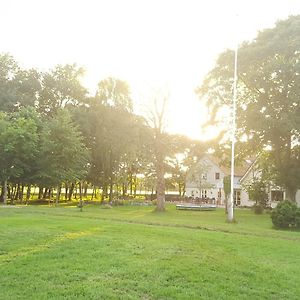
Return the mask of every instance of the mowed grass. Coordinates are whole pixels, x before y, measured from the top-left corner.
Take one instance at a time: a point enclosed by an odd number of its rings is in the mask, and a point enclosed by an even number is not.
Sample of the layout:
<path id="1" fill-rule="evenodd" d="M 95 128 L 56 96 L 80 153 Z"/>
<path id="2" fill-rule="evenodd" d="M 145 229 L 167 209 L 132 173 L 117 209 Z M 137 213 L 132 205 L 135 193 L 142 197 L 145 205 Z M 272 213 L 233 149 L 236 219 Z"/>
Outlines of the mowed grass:
<path id="1" fill-rule="evenodd" d="M 98 206 L 86 207 L 82 213 L 75 207 L 63 207 L 55 208 L 33 207 L 9 208 L 0 207 L 0 299 L 300 299 L 300 232 L 279 231 L 272 228 L 270 216 L 266 214 L 258 216 L 249 210 L 236 210 L 237 224 L 229 224 L 225 222 L 225 215 L 223 210 L 201 212 L 197 211 L 176 211 L 174 206 L 169 206 L 166 213 L 153 213 L 153 207 L 115 207 L 111 209 L 102 209 Z"/>

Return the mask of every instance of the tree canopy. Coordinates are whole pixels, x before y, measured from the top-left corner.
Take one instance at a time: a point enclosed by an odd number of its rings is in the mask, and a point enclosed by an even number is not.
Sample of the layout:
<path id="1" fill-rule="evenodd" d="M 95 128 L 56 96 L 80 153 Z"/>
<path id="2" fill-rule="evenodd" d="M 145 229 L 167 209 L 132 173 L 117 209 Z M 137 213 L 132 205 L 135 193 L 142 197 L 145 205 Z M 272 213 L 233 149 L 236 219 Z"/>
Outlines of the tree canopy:
<path id="1" fill-rule="evenodd" d="M 289 198 L 294 199 L 296 191 L 300 186 L 299 150 L 300 125 L 300 16 L 291 16 L 286 20 L 278 22 L 274 28 L 262 30 L 252 42 L 244 42 L 238 50 L 238 81 L 237 136 L 247 141 L 246 149 L 256 155 L 266 149 L 270 149 L 269 162 L 273 167 L 273 171 L 276 175 L 276 183 L 286 188 Z M 203 83 L 197 90 L 199 97 L 208 103 L 211 113 L 211 123 L 217 123 L 222 121 L 218 112 L 226 106 L 231 106 L 234 62 L 234 54 L 232 50 L 227 50 L 219 56 L 215 67 L 206 77 Z"/>
<path id="2" fill-rule="evenodd" d="M 22 202 L 24 186 L 27 191 L 26 199 L 29 199 L 31 187 L 39 186 L 39 199 L 49 198 L 55 190 L 57 204 L 60 199 L 60 192 L 64 187 L 65 199 L 71 199 L 73 193 L 79 188 L 81 194 L 83 187 L 86 191 L 88 187 L 99 190 L 102 200 L 113 202 L 114 199 L 130 197 L 136 195 L 138 185 L 140 190 L 151 191 L 151 197 L 155 193 L 163 199 L 165 191 L 164 178 L 167 172 L 173 187 L 178 186 L 180 193 L 184 194 L 185 171 L 182 163 L 176 157 L 176 153 L 183 153 L 188 156 L 195 143 L 184 137 L 163 132 L 162 115 L 156 114 L 157 120 L 150 126 L 144 118 L 133 113 L 133 104 L 128 83 L 119 79 L 110 77 L 100 81 L 95 96 L 88 96 L 86 88 L 82 85 L 80 80 L 84 70 L 76 65 L 59 65 L 47 71 L 30 70 L 22 69 L 10 54 L 1 54 L 0 59 L 0 139 L 0 165 L 1 199 L 6 202 L 7 198 L 11 200 L 19 198 Z"/>

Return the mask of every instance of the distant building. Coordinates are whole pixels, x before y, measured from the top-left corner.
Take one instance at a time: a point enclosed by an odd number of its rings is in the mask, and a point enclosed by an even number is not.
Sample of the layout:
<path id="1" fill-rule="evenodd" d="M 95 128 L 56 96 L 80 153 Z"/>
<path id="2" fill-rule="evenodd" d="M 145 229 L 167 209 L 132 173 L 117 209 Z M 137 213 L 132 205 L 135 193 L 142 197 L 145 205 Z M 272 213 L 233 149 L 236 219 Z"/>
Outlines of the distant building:
<path id="1" fill-rule="evenodd" d="M 267 187 L 268 201 L 268 205 L 273 208 L 276 207 L 276 206 L 278 202 L 286 199 L 286 194 L 285 190 L 281 187 L 280 186 L 276 186 L 273 182 L 269 182 L 268 186 Z M 256 162 L 253 162 L 249 168 L 245 173 L 240 180 L 240 182 L 242 186 L 246 186 L 251 183 L 254 179 L 258 179 L 261 178 L 262 172 L 262 170 L 257 166 Z M 249 195 L 245 189 L 242 189 L 241 195 L 242 203 L 243 206 L 251 206 L 255 203 L 254 202 L 255 199 L 251 199 Z M 298 190 L 296 194 L 296 202 L 299 207 L 300 207 L 300 190 Z"/>
<path id="2" fill-rule="evenodd" d="M 211 155 L 205 155 L 195 166 L 190 169 L 187 175 L 186 184 L 186 196 L 189 197 L 203 199 L 207 199 L 209 202 L 213 202 L 219 205 L 225 204 L 225 196 L 223 180 L 225 176 L 230 176 L 230 168 L 227 168 L 221 165 L 218 159 Z M 242 187 L 240 183 L 240 180 L 250 166 L 252 162 L 244 162 L 243 166 L 236 167 L 234 177 L 234 202 L 236 206 L 243 205 L 241 197 Z"/>
<path id="3" fill-rule="evenodd" d="M 189 170 L 186 179 L 186 196 L 189 197 L 221 205 L 225 205 L 225 196 L 223 180 L 225 176 L 230 176 L 231 173 L 230 168 L 223 167 L 217 158 L 211 155 L 205 155 L 200 159 L 198 163 Z M 235 167 L 234 182 L 234 202 L 235 206 L 250 207 L 255 203 L 254 199 L 250 199 L 249 195 L 245 187 L 255 178 L 260 178 L 261 174 L 261 171 L 254 160 L 246 160 L 240 165 Z M 282 201 L 286 197 L 284 189 L 275 185 L 270 182 L 267 191 L 269 198 L 268 204 L 272 207 L 275 207 L 279 201 Z M 300 190 L 298 190 L 296 197 L 296 201 L 299 207 L 300 205 Z"/>

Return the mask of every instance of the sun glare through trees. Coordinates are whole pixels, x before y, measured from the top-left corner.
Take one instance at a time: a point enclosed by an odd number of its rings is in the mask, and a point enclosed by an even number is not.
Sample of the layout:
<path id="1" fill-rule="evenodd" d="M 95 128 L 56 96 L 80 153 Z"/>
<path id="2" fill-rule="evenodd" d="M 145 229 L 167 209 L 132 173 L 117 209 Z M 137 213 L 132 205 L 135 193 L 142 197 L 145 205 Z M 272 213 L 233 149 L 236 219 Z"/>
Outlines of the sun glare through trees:
<path id="1" fill-rule="evenodd" d="M 269 2 L 258 1 L 176 1 L 116 0 L 61 1 L 12 0 L 3 2 L 0 24 L 3 29 L 0 50 L 0 243 L 1 299 L 299 299 L 300 290 L 297 280 L 299 276 L 300 224 L 300 8 L 297 0 Z"/>

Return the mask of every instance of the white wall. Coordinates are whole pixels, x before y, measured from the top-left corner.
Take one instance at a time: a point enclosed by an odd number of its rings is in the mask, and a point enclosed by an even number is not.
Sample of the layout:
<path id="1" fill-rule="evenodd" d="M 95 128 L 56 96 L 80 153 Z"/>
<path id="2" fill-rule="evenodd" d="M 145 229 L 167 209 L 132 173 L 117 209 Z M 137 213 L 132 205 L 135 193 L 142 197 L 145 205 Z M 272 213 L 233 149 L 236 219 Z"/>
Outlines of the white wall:
<path id="1" fill-rule="evenodd" d="M 205 172 L 207 176 L 205 181 L 213 187 L 209 188 L 202 188 L 206 190 L 207 190 L 207 197 L 209 198 L 213 198 L 218 199 L 218 192 L 220 188 L 221 190 L 221 203 L 224 203 L 225 199 L 225 196 L 223 188 L 223 178 L 226 176 L 224 172 L 216 165 L 206 157 L 204 157 L 204 158 L 200 160 L 199 164 L 203 164 L 206 168 L 206 172 Z M 194 193 L 194 197 L 201 197 L 201 194 L 198 184 L 189 180 L 189 175 L 187 176 L 186 187 L 186 196 L 191 197 Z M 219 179 L 216 179 L 216 173 L 219 173 Z"/>
<path id="2" fill-rule="evenodd" d="M 260 178 L 261 176 L 261 171 L 253 167 L 248 172 L 242 179 L 243 179 L 241 185 L 242 190 L 241 193 L 241 206 L 250 206 L 250 207 L 254 205 L 254 201 L 253 201 L 249 199 L 249 195 L 245 188 L 245 186 L 246 186 L 252 182 L 253 178 Z"/>
<path id="3" fill-rule="evenodd" d="M 296 202 L 299 208 L 300 206 L 300 190 L 298 190 L 296 194 Z"/>
<path id="4" fill-rule="evenodd" d="M 243 188 L 241 191 L 241 206 L 246 206 L 250 207 L 254 205 L 254 202 L 249 199 L 249 195 Z"/>

